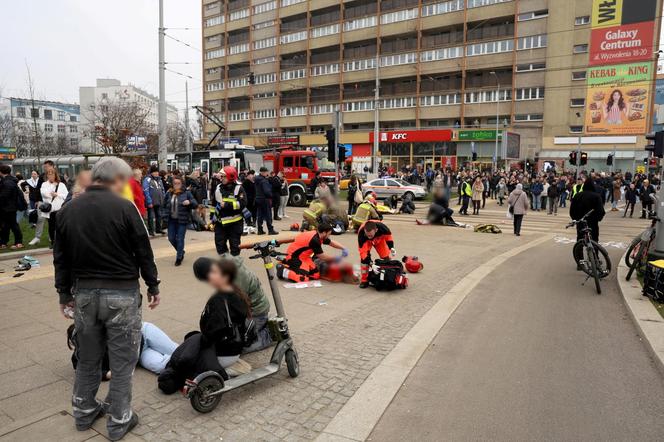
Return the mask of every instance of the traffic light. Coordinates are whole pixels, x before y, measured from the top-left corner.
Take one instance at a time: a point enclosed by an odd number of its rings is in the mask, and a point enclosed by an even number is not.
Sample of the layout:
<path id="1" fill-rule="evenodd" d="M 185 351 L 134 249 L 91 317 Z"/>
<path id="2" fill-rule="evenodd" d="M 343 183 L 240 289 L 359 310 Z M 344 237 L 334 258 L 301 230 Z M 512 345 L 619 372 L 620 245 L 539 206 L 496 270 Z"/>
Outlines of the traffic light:
<path id="1" fill-rule="evenodd" d="M 337 148 L 336 139 L 336 129 L 328 129 L 326 132 L 326 136 L 328 148 L 328 160 L 334 162 L 335 160 L 335 149 Z"/>
<path id="2" fill-rule="evenodd" d="M 252 72 L 251 72 L 247 75 L 248 79 L 248 83 L 252 85 L 256 84 L 255 78 L 255 74 Z"/>
<path id="3" fill-rule="evenodd" d="M 473 162 L 477 161 L 478 157 L 477 152 L 472 152 L 472 160 Z"/>
<path id="4" fill-rule="evenodd" d="M 613 154 L 609 154 L 607 157 L 606 164 L 608 166 L 612 166 L 613 164 L 614 156 Z"/>
<path id="5" fill-rule="evenodd" d="M 643 163 L 647 165 L 649 160 L 649 158 L 647 157 L 643 159 Z"/>
<path id="6" fill-rule="evenodd" d="M 585 152 L 581 152 L 580 165 L 583 166 L 587 164 L 588 156 L 589 155 Z"/>
<path id="7" fill-rule="evenodd" d="M 576 165 L 577 163 L 577 153 L 576 151 L 572 151 L 569 155 L 569 161 L 571 165 Z"/>
<path id="8" fill-rule="evenodd" d="M 338 156 L 337 156 L 339 163 L 344 163 L 345 161 L 346 148 L 344 145 L 340 144 L 336 147 L 338 147 Z"/>
<path id="9" fill-rule="evenodd" d="M 664 131 L 658 131 L 660 132 L 651 133 L 646 135 L 646 139 L 650 142 L 645 148 L 646 151 L 652 152 L 654 157 L 660 158 L 664 158 Z"/>

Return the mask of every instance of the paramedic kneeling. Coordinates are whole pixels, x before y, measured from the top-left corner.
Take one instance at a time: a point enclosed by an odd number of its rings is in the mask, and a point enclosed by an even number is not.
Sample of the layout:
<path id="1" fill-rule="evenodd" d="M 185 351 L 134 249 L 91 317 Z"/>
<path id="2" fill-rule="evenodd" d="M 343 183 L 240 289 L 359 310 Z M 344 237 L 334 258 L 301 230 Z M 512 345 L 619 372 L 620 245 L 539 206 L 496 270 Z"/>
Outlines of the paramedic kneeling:
<path id="1" fill-rule="evenodd" d="M 358 231 L 358 244 L 361 261 L 361 279 L 360 288 L 366 288 L 370 285 L 368 284 L 369 268 L 372 261 L 370 250 L 374 248 L 381 259 L 388 259 L 390 255 L 394 257 L 396 254 L 393 238 L 390 230 L 383 222 L 369 221 L 361 226 Z"/>
<path id="2" fill-rule="evenodd" d="M 320 279 L 320 274 L 319 263 L 323 263 L 338 260 L 339 258 L 328 255 L 323 252 L 322 245 L 324 244 L 343 251 L 341 257 L 348 257 L 348 251 L 339 243 L 330 239 L 332 232 L 332 227 L 326 223 L 319 223 L 317 230 L 300 233 L 290 245 L 287 250 L 287 255 L 278 268 L 277 273 L 280 278 L 289 280 L 293 282 L 305 282 L 312 280 Z"/>

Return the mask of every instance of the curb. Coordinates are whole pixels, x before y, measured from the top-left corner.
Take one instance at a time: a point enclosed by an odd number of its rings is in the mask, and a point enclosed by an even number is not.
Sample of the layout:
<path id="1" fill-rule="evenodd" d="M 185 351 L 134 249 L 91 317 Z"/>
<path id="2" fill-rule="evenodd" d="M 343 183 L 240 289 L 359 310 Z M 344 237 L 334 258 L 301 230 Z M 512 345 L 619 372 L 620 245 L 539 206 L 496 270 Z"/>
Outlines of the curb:
<path id="1" fill-rule="evenodd" d="M 35 256 L 49 254 L 53 251 L 49 248 L 27 249 L 24 248 L 16 251 L 4 253 L 0 254 L 0 261 L 4 261 L 18 259 L 23 257 L 27 255 L 31 256 Z"/>
<path id="2" fill-rule="evenodd" d="M 648 298 L 643 296 L 641 287 L 635 277 L 630 281 L 625 280 L 626 275 L 629 270 L 624 261 L 624 254 L 620 260 L 617 270 L 618 283 L 623 300 L 632 319 L 639 333 L 645 342 L 647 347 L 660 371 L 664 374 L 664 320 Z"/>
<path id="3" fill-rule="evenodd" d="M 375 369 L 317 437 L 315 442 L 336 442 L 363 441 L 367 439 L 411 372 L 433 340 L 456 310 L 482 279 L 490 274 L 500 265 L 512 257 L 547 241 L 551 240 L 552 235 L 543 235 L 527 243 L 496 256 L 472 271 L 443 295 L 406 334 Z"/>

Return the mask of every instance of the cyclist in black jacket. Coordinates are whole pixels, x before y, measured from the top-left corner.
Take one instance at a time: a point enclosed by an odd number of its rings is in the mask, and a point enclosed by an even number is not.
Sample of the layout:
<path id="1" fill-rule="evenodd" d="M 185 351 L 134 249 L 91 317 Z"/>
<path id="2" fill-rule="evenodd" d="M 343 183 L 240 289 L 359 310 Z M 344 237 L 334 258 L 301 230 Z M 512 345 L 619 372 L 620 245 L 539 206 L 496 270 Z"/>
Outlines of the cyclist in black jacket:
<path id="1" fill-rule="evenodd" d="M 597 242 L 599 241 L 599 223 L 603 218 L 605 214 L 602 198 L 595 190 L 595 185 L 591 178 L 586 178 L 581 191 L 576 194 L 573 198 L 570 207 L 570 217 L 574 220 L 579 220 L 591 210 L 594 210 L 587 219 L 587 222 L 592 231 L 592 239 Z M 581 230 L 581 226 L 577 224 L 577 240 L 584 238 Z"/>

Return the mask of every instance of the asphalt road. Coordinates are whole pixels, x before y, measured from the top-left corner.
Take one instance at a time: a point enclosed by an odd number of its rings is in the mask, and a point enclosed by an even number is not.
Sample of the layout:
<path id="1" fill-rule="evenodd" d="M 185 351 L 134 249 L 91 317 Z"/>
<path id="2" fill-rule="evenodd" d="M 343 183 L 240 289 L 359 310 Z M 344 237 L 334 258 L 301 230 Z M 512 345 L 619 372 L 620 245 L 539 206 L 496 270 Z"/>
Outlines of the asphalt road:
<path id="1" fill-rule="evenodd" d="M 507 441 L 542 440 L 575 441 L 582 440 L 663 440 L 664 378 L 652 361 L 622 303 L 614 273 L 603 285 L 603 295 L 596 295 L 591 280 L 584 286 L 580 285 L 584 278 L 576 271 L 571 258 L 571 245 L 550 241 L 524 252 L 499 267 L 476 287 L 437 336 L 411 373 L 369 438 L 378 441 L 503 440 Z M 617 262 L 623 251 L 610 247 L 613 262 Z"/>

